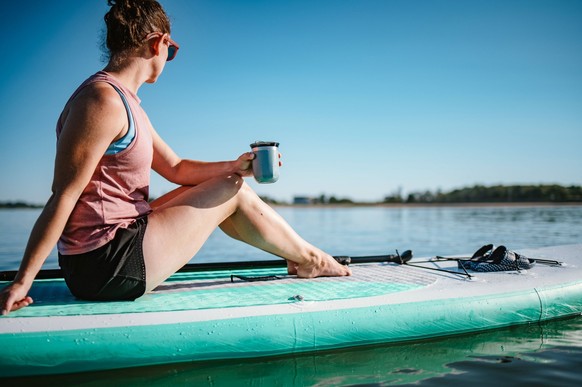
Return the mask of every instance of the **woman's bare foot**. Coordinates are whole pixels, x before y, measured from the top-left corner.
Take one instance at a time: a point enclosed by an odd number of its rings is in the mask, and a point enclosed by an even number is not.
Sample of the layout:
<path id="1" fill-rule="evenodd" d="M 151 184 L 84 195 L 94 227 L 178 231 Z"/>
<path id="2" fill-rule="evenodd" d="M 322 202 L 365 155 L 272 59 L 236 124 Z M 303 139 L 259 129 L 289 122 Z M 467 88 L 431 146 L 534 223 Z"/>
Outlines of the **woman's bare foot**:
<path id="1" fill-rule="evenodd" d="M 296 275 L 297 273 L 297 263 L 294 262 L 289 260 L 286 260 L 287 264 L 287 271 L 289 275 Z"/>
<path id="2" fill-rule="evenodd" d="M 299 278 L 310 278 L 326 276 L 351 276 L 351 270 L 346 266 L 340 264 L 332 257 L 328 255 L 325 255 L 311 263 L 299 265 L 300 264 L 294 264 L 295 272 Z M 288 260 L 288 272 L 290 262 Z"/>

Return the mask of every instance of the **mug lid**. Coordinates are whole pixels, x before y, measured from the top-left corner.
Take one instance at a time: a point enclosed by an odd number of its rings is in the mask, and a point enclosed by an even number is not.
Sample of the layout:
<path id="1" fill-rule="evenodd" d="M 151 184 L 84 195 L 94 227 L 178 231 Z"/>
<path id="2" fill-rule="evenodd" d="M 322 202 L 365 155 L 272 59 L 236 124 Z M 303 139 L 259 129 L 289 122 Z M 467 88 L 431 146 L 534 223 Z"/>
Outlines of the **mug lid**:
<path id="1" fill-rule="evenodd" d="M 261 141 L 257 141 L 251 144 L 250 145 L 251 148 L 260 147 L 273 146 L 278 147 L 279 145 L 279 143 L 277 142 Z"/>

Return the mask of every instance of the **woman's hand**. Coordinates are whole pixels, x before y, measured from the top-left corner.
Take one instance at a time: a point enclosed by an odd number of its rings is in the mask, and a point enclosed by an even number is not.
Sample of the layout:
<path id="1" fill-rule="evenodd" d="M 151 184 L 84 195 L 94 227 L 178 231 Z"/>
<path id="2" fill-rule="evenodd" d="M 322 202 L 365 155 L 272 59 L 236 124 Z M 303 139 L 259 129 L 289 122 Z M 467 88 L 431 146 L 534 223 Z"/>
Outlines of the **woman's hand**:
<path id="1" fill-rule="evenodd" d="M 17 310 L 27 306 L 33 303 L 33 299 L 27 295 L 29 290 L 30 290 L 30 286 L 14 282 L 3 288 L 0 292 L 0 305 L 1 315 L 8 315 L 9 312 Z"/>
<path id="2" fill-rule="evenodd" d="M 245 177 L 252 176 L 252 161 L 255 157 L 255 154 L 252 152 L 247 152 L 239 156 L 235 163 L 235 170 L 238 175 Z"/>
<path id="3" fill-rule="evenodd" d="M 248 152 L 243 154 L 235 161 L 236 169 L 236 173 L 244 177 L 248 177 L 253 175 L 252 168 L 252 160 L 257 156 L 252 152 Z M 281 159 L 281 154 L 279 153 L 277 158 Z M 282 162 L 279 160 L 279 166 L 282 166 Z"/>

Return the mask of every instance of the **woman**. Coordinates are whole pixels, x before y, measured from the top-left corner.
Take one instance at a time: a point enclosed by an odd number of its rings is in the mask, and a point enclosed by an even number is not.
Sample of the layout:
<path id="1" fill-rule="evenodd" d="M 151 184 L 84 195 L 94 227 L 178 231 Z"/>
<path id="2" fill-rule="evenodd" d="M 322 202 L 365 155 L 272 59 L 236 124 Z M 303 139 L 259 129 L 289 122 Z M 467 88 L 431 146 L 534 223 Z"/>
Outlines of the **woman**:
<path id="1" fill-rule="evenodd" d="M 175 58 L 179 47 L 170 37 L 170 23 L 161 5 L 154 0 L 109 0 L 110 10 L 105 16 L 107 31 L 106 43 L 110 56 L 107 66 L 82 84 L 66 104 L 57 124 L 57 149 L 52 194 L 33 229 L 18 273 L 14 281 L 0 292 L 0 306 L 3 315 L 28 305 L 34 301 L 27 295 L 35 277 L 56 242 L 59 252 L 59 263 L 68 286 L 77 298 L 92 300 L 133 300 L 161 283 L 191 259 L 216 227 L 220 227 L 227 235 L 288 260 L 288 273 L 303 277 L 351 275 L 349 269 L 340 265 L 329 255 L 306 242 L 244 183 L 243 178 L 251 175 L 252 152 L 243 154 L 234 161 L 209 163 L 179 158 L 157 133 L 139 104 L 138 89 L 144 83 L 154 83 L 163 71 L 166 62 Z M 181 187 L 148 204 L 148 193 L 150 168 Z"/>

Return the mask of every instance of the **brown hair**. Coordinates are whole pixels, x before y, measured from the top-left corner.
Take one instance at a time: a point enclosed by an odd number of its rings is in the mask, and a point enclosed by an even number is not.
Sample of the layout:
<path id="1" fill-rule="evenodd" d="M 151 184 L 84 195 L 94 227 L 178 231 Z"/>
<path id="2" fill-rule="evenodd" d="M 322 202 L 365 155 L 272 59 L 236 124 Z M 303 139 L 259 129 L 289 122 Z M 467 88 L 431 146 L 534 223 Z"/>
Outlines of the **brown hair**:
<path id="1" fill-rule="evenodd" d="M 108 0 L 107 3 L 111 7 L 104 17 L 107 29 L 105 44 L 108 51 L 108 57 L 112 58 L 123 52 L 137 48 L 143 43 L 145 38 L 149 33 L 156 32 L 170 33 L 170 22 L 168 17 L 161 5 L 155 0 Z"/>

